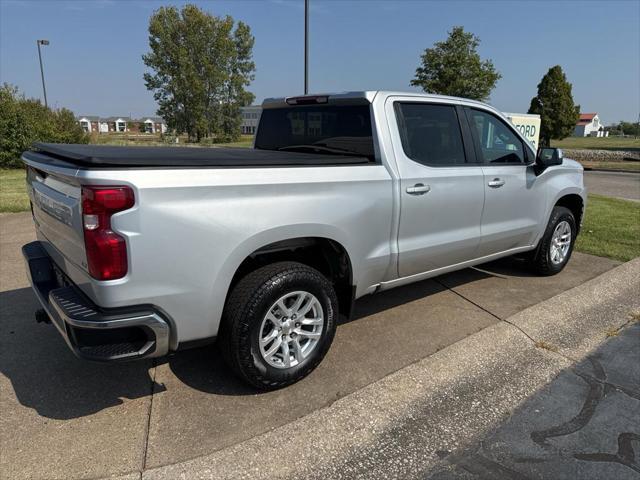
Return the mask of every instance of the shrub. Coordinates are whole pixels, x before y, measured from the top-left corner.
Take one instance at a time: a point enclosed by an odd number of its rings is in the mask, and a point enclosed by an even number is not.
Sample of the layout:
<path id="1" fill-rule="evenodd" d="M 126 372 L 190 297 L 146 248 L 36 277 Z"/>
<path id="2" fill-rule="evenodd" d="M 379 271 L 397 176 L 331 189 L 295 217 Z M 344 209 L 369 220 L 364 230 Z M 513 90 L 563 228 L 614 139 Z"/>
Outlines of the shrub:
<path id="1" fill-rule="evenodd" d="M 233 142 L 239 140 L 240 135 L 235 135 L 219 134 L 221 135 L 214 136 L 204 137 L 197 143 L 201 145 L 210 145 L 223 144 Z"/>
<path id="2" fill-rule="evenodd" d="M 22 152 L 29 149 L 34 142 L 69 143 L 88 143 L 89 137 L 82 129 L 76 120 L 73 112 L 64 108 L 55 111 L 45 106 L 37 99 L 30 99 L 19 93 L 17 87 L 5 83 L 0 88 L 0 168 L 21 167 L 20 156 Z"/>
<path id="3" fill-rule="evenodd" d="M 167 132 L 160 135 L 160 138 L 162 142 L 170 145 L 173 144 L 179 143 L 179 139 L 177 135 L 173 132 Z"/>

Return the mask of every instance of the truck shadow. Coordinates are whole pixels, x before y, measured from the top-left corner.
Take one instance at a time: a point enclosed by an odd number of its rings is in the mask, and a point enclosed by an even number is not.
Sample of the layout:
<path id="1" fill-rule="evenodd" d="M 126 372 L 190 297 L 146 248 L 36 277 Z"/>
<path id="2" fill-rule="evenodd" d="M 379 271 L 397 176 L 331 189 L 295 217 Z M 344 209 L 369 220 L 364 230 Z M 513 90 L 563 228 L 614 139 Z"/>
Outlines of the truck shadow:
<path id="1" fill-rule="evenodd" d="M 394 309 L 452 288 L 494 277 L 520 277 L 525 278 L 534 276 L 518 259 L 507 258 L 481 265 L 477 268 L 469 268 L 431 279 L 397 288 L 361 298 L 355 303 L 353 314 L 349 319 L 341 317 L 338 323 L 339 329 L 347 324 L 358 321 L 379 313 Z M 253 395 L 263 393 L 246 385 L 230 373 L 215 345 L 213 346 L 178 352 L 169 357 L 167 361 L 172 372 L 179 380 L 190 387 L 203 392 L 220 395 Z M 388 328 L 393 329 L 391 323 Z"/>
<path id="2" fill-rule="evenodd" d="M 215 344 L 213 347 L 188 350 L 176 353 L 168 358 L 168 364 L 173 374 L 183 383 L 194 389 L 207 393 L 218 395 L 259 395 L 264 393 L 246 385 L 231 374 Z M 360 320 L 369 321 L 368 317 L 384 312 L 389 311 L 410 303 L 445 291 L 447 287 L 433 280 L 427 280 L 361 298 L 355 303 L 353 314 L 349 319 L 341 316 L 338 322 L 338 335 L 340 335 L 340 329 Z M 479 271 L 471 271 L 465 278 L 465 282 L 471 282 L 480 280 L 490 277 L 490 273 Z M 388 324 L 380 331 L 371 332 L 371 338 L 388 334 L 394 329 L 393 320 L 394 315 L 390 315 Z M 350 368 L 355 367 L 346 358 L 344 368 Z M 335 341 L 333 347 L 337 347 Z"/>
<path id="3" fill-rule="evenodd" d="M 122 404 L 125 399 L 135 399 L 166 391 L 166 386 L 155 381 L 149 373 L 155 364 L 151 361 L 116 364 L 100 364 L 79 360 L 71 353 L 53 326 L 36 324 L 32 313 L 39 307 L 30 287 L 0 292 L 0 371 L 11 383 L 17 402 L 44 417 L 63 420 L 91 415 L 104 409 Z M 180 381 L 189 387 L 208 393 L 223 395 L 254 395 L 258 392 L 237 379 L 228 369 L 214 345 L 176 353 L 158 361 L 159 365 L 166 364 Z M 338 323 L 342 326 L 379 312 L 386 311 L 442 291 L 447 288 L 431 279 L 358 300 L 352 319 Z M 485 271 L 465 270 L 464 283 L 476 281 L 491 276 L 485 265 Z M 497 274 L 522 275 L 513 265 L 492 265 Z M 5 390 L 2 395 L 9 398 L 12 394 Z"/>
<path id="4" fill-rule="evenodd" d="M 72 354 L 53 326 L 36 324 L 33 313 L 38 307 L 37 299 L 29 287 L 0 293 L 0 372 L 10 381 L 17 400 L 21 405 L 35 410 L 43 417 L 63 420 L 86 416 L 123 403 L 123 399 L 133 399 L 150 395 L 153 388 L 161 392 L 164 387 L 153 382 L 149 374 L 150 361 L 135 363 L 110 365 L 81 361 Z M 2 394 L 4 398 L 10 397 L 9 389 L 5 388 Z M 3 415 L 12 413 L 5 411 Z"/>
<path id="5" fill-rule="evenodd" d="M 424 281 L 361 298 L 356 303 L 353 316 L 348 320 L 342 318 L 338 325 L 352 321 L 411 302 L 445 289 L 475 282 L 494 277 L 511 277 L 526 278 L 536 276 L 531 271 L 527 270 L 522 261 L 514 258 L 507 258 L 481 265 L 476 268 L 469 268 L 436 277 Z"/>

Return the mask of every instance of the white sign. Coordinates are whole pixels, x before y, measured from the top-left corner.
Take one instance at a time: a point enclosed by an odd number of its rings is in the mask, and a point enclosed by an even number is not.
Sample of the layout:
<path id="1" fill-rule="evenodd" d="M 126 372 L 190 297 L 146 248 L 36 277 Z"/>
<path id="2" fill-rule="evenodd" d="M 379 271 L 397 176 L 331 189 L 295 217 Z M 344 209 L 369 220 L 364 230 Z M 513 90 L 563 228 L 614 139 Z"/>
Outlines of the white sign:
<path id="1" fill-rule="evenodd" d="M 532 143 L 535 148 L 538 148 L 540 128 L 541 123 L 540 116 L 536 114 L 505 113 L 504 114 L 524 137 Z"/>

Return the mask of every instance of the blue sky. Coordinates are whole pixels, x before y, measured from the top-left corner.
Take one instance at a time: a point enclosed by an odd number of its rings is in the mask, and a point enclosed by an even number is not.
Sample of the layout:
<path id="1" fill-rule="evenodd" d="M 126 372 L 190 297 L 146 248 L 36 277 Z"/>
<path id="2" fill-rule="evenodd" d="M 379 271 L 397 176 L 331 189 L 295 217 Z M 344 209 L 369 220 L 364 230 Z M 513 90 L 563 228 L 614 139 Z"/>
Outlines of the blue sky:
<path id="1" fill-rule="evenodd" d="M 573 85 L 574 98 L 584 112 L 598 111 L 604 121 L 637 120 L 640 109 L 640 0 L 618 1 L 426 1 L 310 0 L 310 91 L 315 92 L 371 89 L 414 90 L 409 84 L 423 50 L 442 38 L 457 24 L 481 37 L 480 56 L 492 59 L 503 76 L 492 95 L 491 103 L 504 111 L 526 112 L 539 80 L 549 67 L 560 63 Z M 0 0 L 0 82 L 12 82 L 29 96 L 42 96 L 35 39 L 46 38 L 52 43 L 43 50 L 49 104 L 68 107 L 80 114 L 141 116 L 155 113 L 156 107 L 151 93 L 144 87 L 141 55 L 148 50 L 147 29 L 149 16 L 158 6 L 184 2 L 140 0 L 26 0 Z M 303 88 L 303 0 L 193 1 L 200 7 L 216 15 L 228 14 L 249 24 L 256 39 L 254 58 L 257 68 L 255 80 L 250 88 L 259 103 L 265 97 L 299 94 Z"/>

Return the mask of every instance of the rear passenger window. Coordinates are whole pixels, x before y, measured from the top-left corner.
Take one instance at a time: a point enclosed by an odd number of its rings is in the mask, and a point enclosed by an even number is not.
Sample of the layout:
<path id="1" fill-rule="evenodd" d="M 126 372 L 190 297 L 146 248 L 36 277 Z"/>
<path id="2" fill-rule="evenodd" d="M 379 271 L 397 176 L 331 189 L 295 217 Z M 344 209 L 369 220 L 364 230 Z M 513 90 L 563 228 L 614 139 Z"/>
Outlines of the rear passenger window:
<path id="1" fill-rule="evenodd" d="M 465 157 L 461 131 L 455 106 L 412 103 L 396 103 L 396 112 L 404 153 L 411 159 L 422 164 L 432 166 L 443 166 L 465 164 Z"/>
<path id="2" fill-rule="evenodd" d="M 487 112 L 477 110 L 469 109 L 468 112 L 470 116 L 471 128 L 475 129 L 484 163 L 489 164 L 525 164 L 525 160 L 524 147 L 522 142 L 519 138 L 505 123 L 495 116 Z"/>

